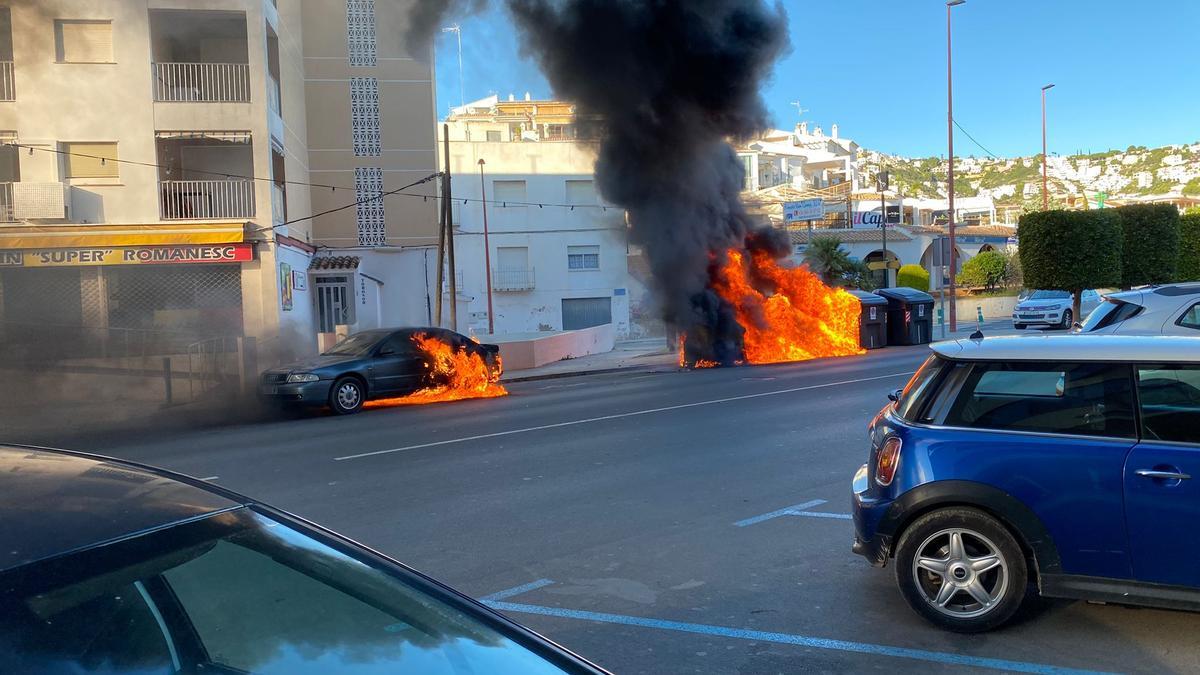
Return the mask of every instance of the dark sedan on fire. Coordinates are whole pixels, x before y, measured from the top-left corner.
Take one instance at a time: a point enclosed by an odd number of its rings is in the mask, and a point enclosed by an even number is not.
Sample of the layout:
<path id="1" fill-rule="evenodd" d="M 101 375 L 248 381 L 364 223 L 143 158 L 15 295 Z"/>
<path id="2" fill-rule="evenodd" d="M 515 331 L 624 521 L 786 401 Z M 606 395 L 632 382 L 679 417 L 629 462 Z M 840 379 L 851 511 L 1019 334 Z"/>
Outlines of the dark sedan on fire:
<path id="1" fill-rule="evenodd" d="M 268 402 L 288 406 L 327 406 L 339 415 L 359 412 L 366 400 L 403 396 L 431 387 L 445 384 L 451 374 L 435 368 L 430 354 L 418 344 L 418 339 L 432 338 L 456 351 L 478 356 L 486 365 L 493 381 L 498 380 L 502 371 L 498 345 L 480 344 L 450 329 L 430 328 L 373 329 L 353 334 L 318 356 L 267 370 L 260 377 L 259 396 Z"/>

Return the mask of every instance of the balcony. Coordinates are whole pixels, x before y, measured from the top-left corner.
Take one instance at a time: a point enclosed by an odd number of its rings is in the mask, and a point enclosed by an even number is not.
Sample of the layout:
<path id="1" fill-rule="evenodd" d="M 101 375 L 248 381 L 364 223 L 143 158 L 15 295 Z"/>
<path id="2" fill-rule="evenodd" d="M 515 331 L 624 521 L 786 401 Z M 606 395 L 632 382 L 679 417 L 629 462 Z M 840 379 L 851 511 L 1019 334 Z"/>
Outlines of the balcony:
<path id="1" fill-rule="evenodd" d="M 63 183 L 0 182 L 0 222 L 8 223 L 44 219 L 53 220 L 66 218 L 67 189 Z"/>
<path id="2" fill-rule="evenodd" d="M 154 63 L 154 100 L 158 102 L 247 103 L 251 102 L 249 65 L 237 63 Z"/>
<path id="3" fill-rule="evenodd" d="M 8 61 L 0 61 L 0 102 L 8 102 L 15 101 L 15 78 L 14 63 L 10 60 Z"/>
<path id="4" fill-rule="evenodd" d="M 254 181 L 232 178 L 231 180 L 189 180 L 160 182 L 160 198 L 161 216 L 163 220 L 222 219 L 238 220 L 255 218 Z"/>
<path id="5" fill-rule="evenodd" d="M 533 268 L 525 270 L 494 270 L 492 282 L 493 291 L 523 291 L 535 289 L 535 277 Z"/>

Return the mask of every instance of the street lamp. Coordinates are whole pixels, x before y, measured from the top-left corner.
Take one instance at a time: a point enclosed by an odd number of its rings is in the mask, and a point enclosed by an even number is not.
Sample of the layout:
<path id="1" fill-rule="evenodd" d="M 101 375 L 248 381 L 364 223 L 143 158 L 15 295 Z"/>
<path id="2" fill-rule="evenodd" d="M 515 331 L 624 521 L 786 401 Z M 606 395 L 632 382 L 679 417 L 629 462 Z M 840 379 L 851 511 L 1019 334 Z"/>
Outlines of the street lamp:
<path id="1" fill-rule="evenodd" d="M 463 78 L 463 65 L 462 54 L 461 31 L 461 26 L 456 23 L 448 27 L 444 27 L 442 30 L 443 33 L 455 32 L 457 39 L 458 61 L 460 92 L 460 107 L 465 107 L 465 93 Z"/>
<path id="2" fill-rule="evenodd" d="M 948 110 L 947 126 L 948 132 L 948 200 L 950 250 L 949 263 L 949 290 L 950 294 L 949 311 L 949 320 L 951 333 L 957 330 L 956 301 L 956 282 L 955 278 L 957 258 L 956 251 L 956 238 L 954 192 L 953 109 L 952 80 L 951 19 L 951 8 L 963 4 L 967 0 L 948 0 L 946 4 L 947 46 L 947 76 Z"/>
<path id="3" fill-rule="evenodd" d="M 488 327 L 489 336 L 494 334 L 494 326 L 492 292 L 492 278 L 490 266 L 490 250 L 488 224 L 486 205 L 487 201 L 486 196 L 484 173 L 485 160 L 481 158 L 478 163 L 480 169 L 481 187 L 481 206 L 483 210 L 483 226 L 485 257 L 485 271 L 487 295 Z"/>
<path id="4" fill-rule="evenodd" d="M 1052 83 L 1046 85 L 1041 88 L 1042 123 L 1043 165 L 1042 171 L 1043 175 L 1042 187 L 1043 205 L 1043 210 L 1048 210 L 1047 164 L 1046 117 L 1046 92 L 1056 85 Z"/>

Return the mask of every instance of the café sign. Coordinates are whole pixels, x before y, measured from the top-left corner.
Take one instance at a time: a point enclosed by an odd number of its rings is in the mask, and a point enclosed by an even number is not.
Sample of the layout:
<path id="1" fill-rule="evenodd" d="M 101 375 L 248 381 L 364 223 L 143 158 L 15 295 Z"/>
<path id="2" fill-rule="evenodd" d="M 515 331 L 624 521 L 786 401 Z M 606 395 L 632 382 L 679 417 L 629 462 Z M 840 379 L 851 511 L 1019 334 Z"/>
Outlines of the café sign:
<path id="1" fill-rule="evenodd" d="M 231 244 L 154 246 L 53 248 L 49 249 L 0 250 L 0 267 L 53 267 L 113 265 L 181 264 L 194 263 L 235 263 L 253 260 L 253 248 L 250 243 Z"/>

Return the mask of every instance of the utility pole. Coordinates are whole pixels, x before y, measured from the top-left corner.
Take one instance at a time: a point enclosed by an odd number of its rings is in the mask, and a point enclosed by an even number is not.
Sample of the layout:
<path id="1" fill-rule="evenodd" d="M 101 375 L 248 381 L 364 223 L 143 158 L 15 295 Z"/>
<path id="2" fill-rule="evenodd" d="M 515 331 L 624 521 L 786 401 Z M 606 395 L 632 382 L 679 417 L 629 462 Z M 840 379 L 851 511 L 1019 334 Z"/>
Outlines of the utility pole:
<path id="1" fill-rule="evenodd" d="M 444 193 L 443 204 L 445 216 L 445 230 L 444 234 L 446 241 L 449 266 L 449 289 L 451 318 L 450 322 L 452 330 L 458 331 L 457 317 L 457 293 L 458 289 L 456 275 L 455 246 L 453 231 L 452 204 L 449 134 L 449 124 L 443 124 L 444 166 Z"/>
<path id="2" fill-rule="evenodd" d="M 950 294 L 949 311 L 950 332 L 957 331 L 956 302 L 956 241 L 954 193 L 953 110 L 952 79 L 951 18 L 951 11 L 954 6 L 963 4 L 966 0 L 948 0 L 946 4 L 947 10 L 947 76 L 948 110 L 947 124 L 948 132 L 948 200 L 949 222 L 948 232 L 950 241 L 949 270 L 949 290 Z"/>
<path id="3" fill-rule="evenodd" d="M 435 289 L 436 293 L 435 304 L 435 326 L 442 327 L 443 309 L 443 296 L 444 270 L 445 260 L 447 211 L 449 207 L 449 203 L 447 199 L 448 167 L 443 167 L 441 178 L 441 183 L 438 220 L 439 230 Z"/>
<path id="4" fill-rule="evenodd" d="M 478 163 L 480 169 L 481 191 L 481 204 L 483 211 L 483 224 L 487 302 L 489 335 L 494 334 L 493 300 L 492 291 L 492 275 L 490 265 L 490 250 L 488 224 L 486 205 L 487 201 L 486 196 L 484 173 L 485 160 L 481 158 Z"/>
<path id="5" fill-rule="evenodd" d="M 890 273 L 889 269 L 890 261 L 887 246 L 887 223 L 885 199 L 885 192 L 888 188 L 889 177 L 887 171 L 881 171 L 877 177 L 877 187 L 880 193 L 881 213 L 882 245 L 884 257 L 884 279 L 883 288 L 890 288 Z"/>
<path id="6" fill-rule="evenodd" d="M 1042 130 L 1042 155 L 1043 159 L 1042 176 L 1042 184 L 1043 210 L 1048 210 L 1048 191 L 1047 168 L 1048 159 L 1047 154 L 1046 113 L 1046 91 L 1056 86 L 1052 83 L 1041 87 L 1041 94 Z"/>

